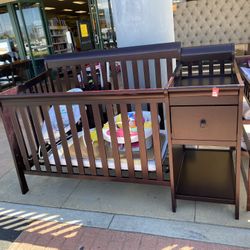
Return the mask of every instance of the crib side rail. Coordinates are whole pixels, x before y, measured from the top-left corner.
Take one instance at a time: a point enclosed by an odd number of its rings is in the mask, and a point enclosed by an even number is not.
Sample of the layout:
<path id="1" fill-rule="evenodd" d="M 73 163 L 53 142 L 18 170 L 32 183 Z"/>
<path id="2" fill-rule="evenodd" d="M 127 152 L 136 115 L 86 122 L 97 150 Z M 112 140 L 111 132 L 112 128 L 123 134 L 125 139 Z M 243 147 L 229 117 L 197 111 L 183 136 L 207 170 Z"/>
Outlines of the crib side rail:
<path id="1" fill-rule="evenodd" d="M 116 49 L 107 51 L 97 51 L 51 56 L 47 57 L 45 60 L 46 67 L 52 71 L 58 91 L 65 91 L 74 87 L 80 87 L 88 89 L 129 89 L 152 88 L 162 88 L 168 81 L 173 71 L 173 67 L 174 59 L 179 59 L 180 53 L 180 43 L 168 43 L 164 44 L 148 45 Z"/>
<path id="2" fill-rule="evenodd" d="M 68 93 L 18 96 L 1 98 L 2 115 L 8 111 L 9 122 L 13 128 L 13 136 L 16 141 L 16 146 L 20 152 L 20 160 L 17 165 L 23 173 L 43 175 L 65 176 L 79 178 L 103 178 L 122 181 L 166 184 L 167 171 L 164 167 L 164 155 L 167 151 L 166 139 L 167 139 L 166 129 L 160 132 L 159 104 L 164 105 L 165 96 L 162 90 L 136 90 L 101 92 Z M 134 113 L 135 123 L 132 127 L 128 117 L 129 110 Z M 93 117 L 88 116 L 91 110 Z M 118 136 L 118 131 L 122 134 Z"/>
<path id="3" fill-rule="evenodd" d="M 25 93 L 23 94 L 36 93 L 50 93 L 55 92 L 55 88 L 54 83 L 51 77 L 51 75 L 49 71 L 45 71 L 37 76 L 18 86 L 17 88 L 17 92 L 18 94 Z"/>

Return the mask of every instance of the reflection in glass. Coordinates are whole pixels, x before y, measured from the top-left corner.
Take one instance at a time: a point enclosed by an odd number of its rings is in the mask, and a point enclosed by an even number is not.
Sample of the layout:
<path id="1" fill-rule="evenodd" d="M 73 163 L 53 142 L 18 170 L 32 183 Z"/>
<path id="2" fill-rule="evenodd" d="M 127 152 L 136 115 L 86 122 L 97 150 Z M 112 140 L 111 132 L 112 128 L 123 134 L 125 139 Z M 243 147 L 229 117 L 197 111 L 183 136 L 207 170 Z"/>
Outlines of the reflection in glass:
<path id="1" fill-rule="evenodd" d="M 48 50 L 47 41 L 45 33 L 41 15 L 40 8 L 39 4 L 23 4 L 22 6 L 23 18 L 24 18 L 25 24 L 22 21 L 21 11 L 18 8 L 16 11 L 17 15 L 20 25 L 21 31 L 22 29 L 23 38 L 27 55 L 31 56 L 30 48 L 29 47 L 28 43 L 28 39 L 25 34 L 26 34 L 24 24 L 26 27 L 29 38 L 33 56 L 38 57 L 43 56 L 48 54 Z"/>
<path id="2" fill-rule="evenodd" d="M 0 7 L 0 55 L 9 54 L 12 58 L 12 60 L 16 60 L 18 58 L 16 41 L 15 36 L 11 22 L 9 14 L 6 8 L 7 7 Z"/>
<path id="3" fill-rule="evenodd" d="M 98 8 L 99 18 L 101 33 L 104 45 L 104 48 L 109 48 L 116 47 L 115 35 L 112 22 L 111 6 L 110 0 L 98 0 L 97 2 Z"/>

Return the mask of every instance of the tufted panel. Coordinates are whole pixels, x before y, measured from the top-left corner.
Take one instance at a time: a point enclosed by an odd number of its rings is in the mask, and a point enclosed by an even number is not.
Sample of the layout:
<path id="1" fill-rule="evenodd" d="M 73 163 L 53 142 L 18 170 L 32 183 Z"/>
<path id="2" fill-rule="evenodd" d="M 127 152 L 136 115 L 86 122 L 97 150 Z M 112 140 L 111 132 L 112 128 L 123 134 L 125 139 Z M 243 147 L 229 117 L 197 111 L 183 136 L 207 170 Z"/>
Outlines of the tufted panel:
<path id="1" fill-rule="evenodd" d="M 190 46 L 210 44 L 233 43 L 250 43 L 250 0 L 200 0 L 196 1 L 190 1 L 177 4 L 177 7 L 174 13 L 175 35 L 176 41 L 181 41 L 183 46 Z"/>

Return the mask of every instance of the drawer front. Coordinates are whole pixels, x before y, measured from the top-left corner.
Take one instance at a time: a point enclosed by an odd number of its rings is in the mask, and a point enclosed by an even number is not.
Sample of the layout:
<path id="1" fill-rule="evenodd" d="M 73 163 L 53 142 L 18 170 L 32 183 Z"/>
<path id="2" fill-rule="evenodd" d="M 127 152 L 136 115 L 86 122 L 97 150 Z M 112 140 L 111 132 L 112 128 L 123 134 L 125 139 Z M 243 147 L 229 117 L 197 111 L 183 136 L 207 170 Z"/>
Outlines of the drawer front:
<path id="1" fill-rule="evenodd" d="M 235 141 L 237 136 L 237 106 L 184 106 L 180 107 L 171 107 L 171 114 L 172 136 L 173 139 L 186 140 L 227 141 Z"/>
<path id="2" fill-rule="evenodd" d="M 186 93 L 188 92 L 182 93 L 171 93 L 169 94 L 170 98 L 170 105 L 173 106 L 183 106 L 198 105 L 196 106 L 203 105 L 238 105 L 239 101 L 238 91 L 220 91 L 218 97 L 212 97 L 212 92 L 210 91 L 205 91 L 201 93 L 192 93 L 194 92 Z"/>

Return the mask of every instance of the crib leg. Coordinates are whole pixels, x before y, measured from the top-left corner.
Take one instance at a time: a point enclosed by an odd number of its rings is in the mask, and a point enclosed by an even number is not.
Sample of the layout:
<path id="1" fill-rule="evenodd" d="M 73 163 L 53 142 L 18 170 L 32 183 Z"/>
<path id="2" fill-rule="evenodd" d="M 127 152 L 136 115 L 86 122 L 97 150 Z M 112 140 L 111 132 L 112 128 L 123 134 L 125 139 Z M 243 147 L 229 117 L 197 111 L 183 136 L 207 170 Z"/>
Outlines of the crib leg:
<path id="1" fill-rule="evenodd" d="M 14 161 L 17 174 L 22 194 L 26 194 L 29 190 L 24 173 L 25 165 L 24 165 L 19 146 L 17 140 L 16 136 L 11 119 L 10 110 L 7 108 L 4 109 L 1 105 L 0 107 L 0 116 L 2 119 L 3 124 L 5 129 L 7 138 L 10 146 L 11 151 Z"/>
<path id="2" fill-rule="evenodd" d="M 29 190 L 25 176 L 23 172 L 24 171 L 21 171 L 17 169 L 17 174 L 21 190 L 21 191 L 23 195 L 27 193 Z"/>

